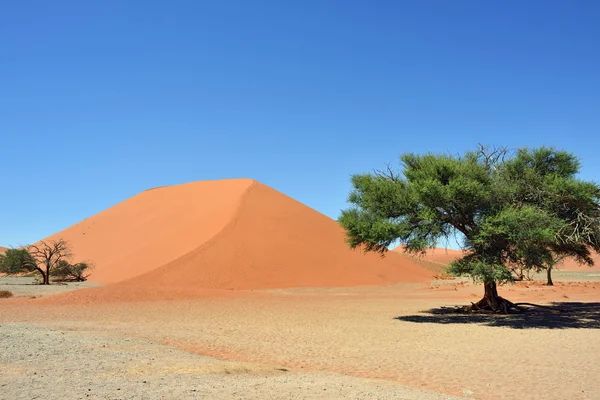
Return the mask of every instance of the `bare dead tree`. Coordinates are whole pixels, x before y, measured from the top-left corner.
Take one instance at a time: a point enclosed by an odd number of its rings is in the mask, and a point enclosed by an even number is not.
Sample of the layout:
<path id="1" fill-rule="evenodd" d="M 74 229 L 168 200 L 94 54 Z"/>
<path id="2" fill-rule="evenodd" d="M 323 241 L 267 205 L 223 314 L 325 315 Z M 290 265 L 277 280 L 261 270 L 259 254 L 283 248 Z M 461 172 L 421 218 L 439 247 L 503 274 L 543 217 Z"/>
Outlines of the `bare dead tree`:
<path id="1" fill-rule="evenodd" d="M 72 255 L 69 245 L 64 239 L 58 239 L 60 240 L 42 241 L 37 244 L 27 246 L 27 250 L 36 262 L 35 270 L 41 273 L 44 285 L 50 284 L 50 275 L 53 269 L 62 261 L 70 259 Z"/>

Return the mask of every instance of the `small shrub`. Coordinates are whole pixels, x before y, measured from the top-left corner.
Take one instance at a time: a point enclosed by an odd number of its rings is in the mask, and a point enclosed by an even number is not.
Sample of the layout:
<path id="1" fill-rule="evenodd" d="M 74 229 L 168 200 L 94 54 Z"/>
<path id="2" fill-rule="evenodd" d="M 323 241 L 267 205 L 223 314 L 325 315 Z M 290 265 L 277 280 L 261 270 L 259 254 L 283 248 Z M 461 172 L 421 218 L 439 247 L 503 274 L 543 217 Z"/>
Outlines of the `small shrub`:
<path id="1" fill-rule="evenodd" d="M 13 296 L 13 293 L 9 291 L 4 290 L 0 290 L 0 298 L 9 298 Z"/>
<path id="2" fill-rule="evenodd" d="M 95 267 L 89 262 L 83 262 L 72 264 L 65 260 L 60 260 L 56 265 L 54 269 L 51 274 L 56 281 L 69 281 L 82 282 L 87 280 L 87 278 L 90 274 L 90 271 Z"/>

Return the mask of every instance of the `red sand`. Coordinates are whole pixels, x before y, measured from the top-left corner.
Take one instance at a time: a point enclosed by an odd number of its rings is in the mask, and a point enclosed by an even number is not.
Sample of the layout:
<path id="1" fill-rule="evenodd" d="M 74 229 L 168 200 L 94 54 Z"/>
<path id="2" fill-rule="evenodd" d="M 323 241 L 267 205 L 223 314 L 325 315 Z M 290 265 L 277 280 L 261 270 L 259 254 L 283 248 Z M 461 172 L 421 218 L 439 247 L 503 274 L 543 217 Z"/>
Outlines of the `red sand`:
<path id="1" fill-rule="evenodd" d="M 433 261 L 444 265 L 448 264 L 461 256 L 463 252 L 461 250 L 457 250 L 441 248 L 428 249 L 426 254 L 422 256 L 424 260 Z M 568 271 L 600 271 L 600 254 L 593 254 L 594 266 L 590 267 L 586 265 L 581 265 L 573 259 L 568 259 L 561 265 L 556 268 L 558 269 Z M 393 250 L 407 256 L 407 253 L 404 253 L 403 246 L 399 246 L 394 249 Z"/>
<path id="2" fill-rule="evenodd" d="M 1 246 L 0 247 L 0 253 L 5 253 L 8 248 Z"/>
<path id="3" fill-rule="evenodd" d="M 225 181 L 199 182 L 147 191 L 57 234 L 53 238 L 62 237 L 71 243 L 76 259 L 93 259 L 97 267 L 92 278 L 97 281 L 118 282 L 113 285 L 65 294 L 56 297 L 73 300 L 85 298 L 135 300 L 194 296 L 200 289 L 221 290 L 264 289 L 303 287 L 378 285 L 400 282 L 424 282 L 432 278 L 432 273 L 401 255 L 391 252 L 386 257 L 349 250 L 344 238 L 344 231 L 336 222 L 308 207 L 260 183 L 249 180 L 229 180 Z"/>

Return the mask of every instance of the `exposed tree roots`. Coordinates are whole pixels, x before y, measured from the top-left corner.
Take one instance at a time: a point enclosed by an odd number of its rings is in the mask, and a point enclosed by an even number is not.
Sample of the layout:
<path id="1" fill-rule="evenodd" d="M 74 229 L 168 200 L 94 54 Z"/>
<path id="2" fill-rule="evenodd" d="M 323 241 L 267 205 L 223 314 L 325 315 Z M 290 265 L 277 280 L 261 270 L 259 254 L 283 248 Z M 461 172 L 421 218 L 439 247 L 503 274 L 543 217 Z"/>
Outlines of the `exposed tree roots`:
<path id="1" fill-rule="evenodd" d="M 491 302 L 484 298 L 476 303 L 473 303 L 469 306 L 463 306 L 456 309 L 458 311 L 470 313 L 489 313 L 502 314 L 521 313 L 531 311 L 531 308 L 541 308 L 556 312 L 563 312 L 566 311 L 557 307 L 547 306 L 524 302 L 517 303 L 513 303 L 499 296 L 498 298 Z"/>
<path id="2" fill-rule="evenodd" d="M 514 303 L 498 295 L 496 283 L 494 282 L 488 282 L 484 283 L 485 290 L 484 297 L 476 303 L 473 303 L 469 306 L 454 308 L 455 311 L 469 313 L 490 313 L 501 314 L 520 313 L 528 311 L 533 307 L 546 309 L 555 312 L 564 312 L 566 311 L 557 307 L 546 306 L 523 302 L 518 303 Z"/>
<path id="3" fill-rule="evenodd" d="M 495 296 L 493 297 L 485 297 L 476 303 L 472 303 L 472 305 L 468 307 L 470 312 L 481 312 L 500 313 L 507 314 L 512 311 L 521 312 L 526 311 L 518 305 L 507 300 L 499 296 Z"/>
<path id="4" fill-rule="evenodd" d="M 473 312 L 477 312 L 498 313 L 507 314 L 514 310 L 517 312 L 523 312 L 524 310 L 516 304 L 499 296 L 497 290 L 497 286 L 495 282 L 484 282 L 485 293 L 483 298 L 476 303 L 472 303 L 471 306 L 466 307 L 464 311 Z"/>

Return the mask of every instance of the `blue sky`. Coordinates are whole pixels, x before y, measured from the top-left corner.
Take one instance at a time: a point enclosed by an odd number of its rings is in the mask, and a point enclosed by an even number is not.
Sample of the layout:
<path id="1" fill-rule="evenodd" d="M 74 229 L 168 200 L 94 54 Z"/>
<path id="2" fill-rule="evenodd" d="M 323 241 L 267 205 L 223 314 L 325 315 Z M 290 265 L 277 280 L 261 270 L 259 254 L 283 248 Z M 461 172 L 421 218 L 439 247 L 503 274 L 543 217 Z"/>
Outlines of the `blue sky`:
<path id="1" fill-rule="evenodd" d="M 600 180 L 600 161 L 597 156 L 600 139 L 600 3 L 579 1 L 210 1 L 22 1 L 0 4 L 0 138 L 1 142 L 0 245 L 18 245 L 35 241 L 94 214 L 147 188 L 206 179 L 251 177 L 273 187 L 335 219 L 346 205 L 350 175 L 395 163 L 402 152 L 463 152 L 480 142 L 511 147 L 549 145 L 567 149 L 582 157 L 584 179 Z"/>

